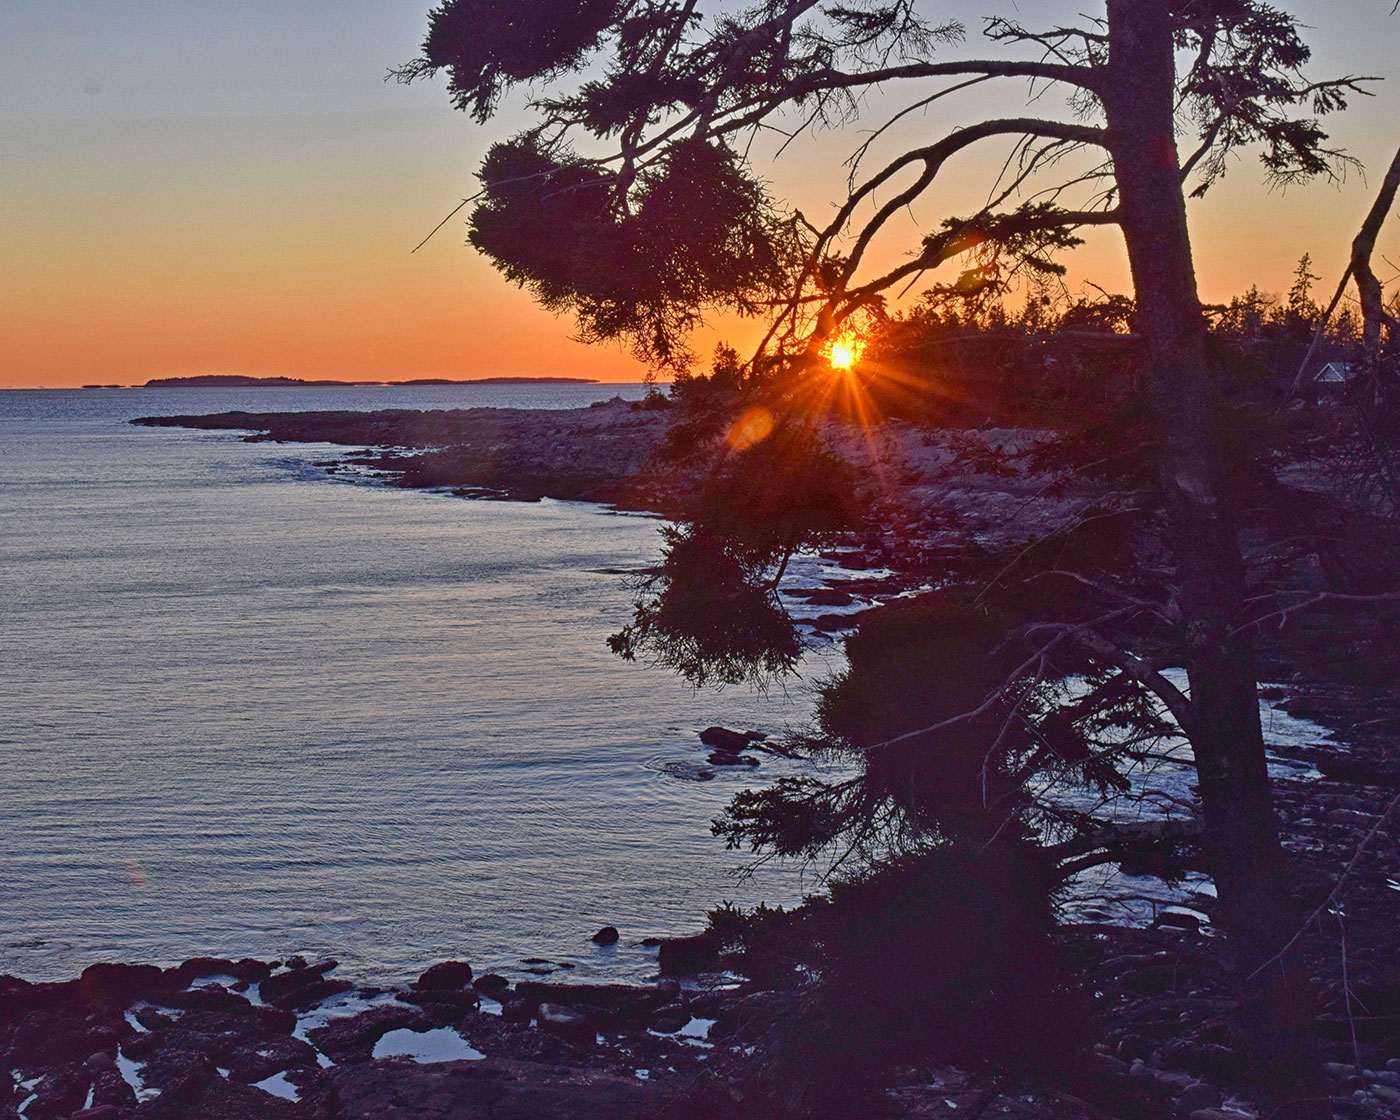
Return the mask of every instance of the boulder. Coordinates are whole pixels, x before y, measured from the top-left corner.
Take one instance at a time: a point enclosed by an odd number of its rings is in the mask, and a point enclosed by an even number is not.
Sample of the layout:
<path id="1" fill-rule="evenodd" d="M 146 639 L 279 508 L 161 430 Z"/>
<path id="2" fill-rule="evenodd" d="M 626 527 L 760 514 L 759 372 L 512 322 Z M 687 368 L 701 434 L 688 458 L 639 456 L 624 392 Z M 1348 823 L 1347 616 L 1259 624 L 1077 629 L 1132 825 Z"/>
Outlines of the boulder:
<path id="1" fill-rule="evenodd" d="M 1182 1115 L 1188 1117 L 1199 1111 L 1218 1108 L 1221 1104 L 1223 1099 L 1221 1091 L 1217 1086 L 1206 1082 L 1197 1082 L 1185 1087 L 1177 1101 L 1177 1111 Z"/>
<path id="2" fill-rule="evenodd" d="M 151 995 L 167 983 L 163 970 L 155 966 L 100 963 L 87 967 L 79 978 L 78 987 L 83 995 L 94 1002 L 105 1002 L 124 1005 Z"/>
<path id="3" fill-rule="evenodd" d="M 536 1016 L 540 1028 L 576 1046 L 588 1048 L 595 1044 L 597 1031 L 590 1017 L 577 1009 L 554 1003 L 544 1003 L 539 1006 Z"/>
<path id="4" fill-rule="evenodd" d="M 416 1005 L 429 1015 L 436 1025 L 442 1026 L 455 1024 L 468 1014 L 475 1011 L 479 1005 L 479 998 L 474 988 L 469 987 L 461 989 L 438 989 L 416 990 L 401 994 L 398 998 L 402 1002 Z"/>
<path id="5" fill-rule="evenodd" d="M 826 588 L 817 591 L 806 597 L 809 604 L 819 606 L 849 606 L 855 601 L 849 593 L 833 588 Z"/>
<path id="6" fill-rule="evenodd" d="M 466 961 L 444 961 L 434 965 L 421 974 L 413 984 L 413 988 L 436 990 L 465 988 L 472 983 L 473 975 L 472 968 Z"/>
<path id="7" fill-rule="evenodd" d="M 253 1006 L 249 1000 L 242 996 L 231 992 L 216 983 L 205 987 L 161 993 L 154 1001 L 158 1006 L 182 1010 L 199 1010 L 238 1014 L 251 1012 Z"/>
<path id="8" fill-rule="evenodd" d="M 664 975 L 687 974 L 716 968 L 720 946 L 720 939 L 712 930 L 698 935 L 687 937 L 662 939 L 660 943 L 659 961 L 660 971 Z"/>
<path id="9" fill-rule="evenodd" d="M 253 983 L 266 979 L 271 973 L 271 966 L 263 961 L 248 959 L 238 961 L 207 957 L 198 957 L 186 961 L 165 973 L 167 980 L 176 988 L 187 988 L 196 980 L 206 977 L 219 976 L 229 976 L 240 982 Z"/>
<path id="10" fill-rule="evenodd" d="M 517 998 L 509 999 L 503 1003 L 501 1017 L 506 1023 L 527 1024 L 534 1018 L 535 1010 L 535 1005 L 524 999 Z"/>
<path id="11" fill-rule="evenodd" d="M 137 1104 L 136 1092 L 116 1068 L 96 1073 L 92 1080 L 93 1107 L 107 1107 L 125 1110 L 135 1108 Z"/>
<path id="12" fill-rule="evenodd" d="M 591 940 L 596 944 L 603 947 L 611 946 L 617 943 L 620 937 L 619 932 L 615 927 L 609 925 L 601 928 L 598 932 L 594 934 Z"/>
<path id="13" fill-rule="evenodd" d="M 344 981 L 324 979 L 325 974 L 336 968 L 338 962 L 331 960 L 312 966 L 294 968 L 289 971 L 271 976 L 260 984 L 260 993 L 264 1001 L 276 1007 L 291 1010 L 306 1010 L 334 995 L 350 989 L 352 985 Z"/>
<path id="14" fill-rule="evenodd" d="M 712 726 L 703 730 L 699 736 L 703 744 L 723 753 L 737 754 L 748 748 L 751 742 L 760 741 L 766 737 L 756 732 L 739 732 L 716 726 Z"/>
<path id="15" fill-rule="evenodd" d="M 476 978 L 473 982 L 473 986 L 480 995 L 502 1003 L 510 988 L 510 983 L 505 977 L 498 974 L 488 973 Z"/>
<path id="16" fill-rule="evenodd" d="M 708 757 L 708 762 L 713 765 L 722 766 L 741 766 L 756 767 L 760 765 L 759 760 L 750 755 L 737 754 L 721 751 L 714 751 Z"/>
<path id="17" fill-rule="evenodd" d="M 680 1030 L 688 1024 L 692 1017 L 690 1011 L 681 1004 L 677 1003 L 661 1007 L 653 1013 L 650 1023 L 650 1029 L 662 1034 L 673 1034 Z"/>

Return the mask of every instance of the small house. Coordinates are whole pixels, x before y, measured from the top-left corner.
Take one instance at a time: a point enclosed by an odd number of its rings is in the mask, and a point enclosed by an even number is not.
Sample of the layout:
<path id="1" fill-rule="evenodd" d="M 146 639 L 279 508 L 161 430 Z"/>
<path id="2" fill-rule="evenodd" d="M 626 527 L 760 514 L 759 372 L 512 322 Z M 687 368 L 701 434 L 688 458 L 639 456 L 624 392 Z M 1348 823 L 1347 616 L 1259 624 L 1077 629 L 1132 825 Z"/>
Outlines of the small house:
<path id="1" fill-rule="evenodd" d="M 1359 375 L 1359 367 L 1354 363 L 1338 361 L 1329 361 L 1320 368 L 1313 381 L 1318 391 L 1318 403 L 1335 403 L 1344 398 L 1349 388 Z"/>

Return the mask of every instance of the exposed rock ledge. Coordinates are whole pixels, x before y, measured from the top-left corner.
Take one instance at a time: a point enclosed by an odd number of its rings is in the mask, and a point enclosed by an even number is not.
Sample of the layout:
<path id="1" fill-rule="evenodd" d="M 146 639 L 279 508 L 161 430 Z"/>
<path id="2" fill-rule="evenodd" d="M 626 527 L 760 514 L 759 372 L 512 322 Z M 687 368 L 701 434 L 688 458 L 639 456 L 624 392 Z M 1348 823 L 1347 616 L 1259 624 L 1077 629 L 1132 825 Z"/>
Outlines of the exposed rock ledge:
<path id="1" fill-rule="evenodd" d="M 483 408 L 434 411 L 403 410 L 253 413 L 245 412 L 147 417 L 132 420 L 135 425 L 250 431 L 249 440 L 322 443 L 392 450 L 366 454 L 351 461 L 398 474 L 400 485 L 412 487 L 462 487 L 492 490 L 516 499 L 552 498 L 614 503 L 630 507 L 646 506 L 637 490 L 638 479 L 663 437 L 669 421 L 663 412 L 635 409 L 620 399 L 585 408 L 564 410 Z"/>

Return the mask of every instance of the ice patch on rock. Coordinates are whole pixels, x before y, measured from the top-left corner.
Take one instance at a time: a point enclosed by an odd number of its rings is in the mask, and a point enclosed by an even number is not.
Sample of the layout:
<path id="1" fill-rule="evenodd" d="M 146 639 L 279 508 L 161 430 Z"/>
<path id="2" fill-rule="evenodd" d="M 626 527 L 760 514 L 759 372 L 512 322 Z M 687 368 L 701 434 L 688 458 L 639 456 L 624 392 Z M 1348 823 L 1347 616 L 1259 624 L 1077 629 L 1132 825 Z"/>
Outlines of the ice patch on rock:
<path id="1" fill-rule="evenodd" d="M 274 1096 L 291 1101 L 298 1101 L 300 1090 L 287 1079 L 285 1073 L 280 1072 L 253 1084 L 253 1087 L 264 1091 Z"/>
<path id="2" fill-rule="evenodd" d="M 484 1054 L 474 1049 L 451 1028 L 440 1028 L 423 1032 L 417 1032 L 404 1028 L 386 1032 L 375 1045 L 371 1056 L 376 1059 L 391 1057 L 408 1057 L 421 1064 L 463 1060 L 480 1060 L 485 1058 Z"/>
<path id="3" fill-rule="evenodd" d="M 116 1059 L 116 1065 L 122 1077 L 133 1090 L 139 1103 L 152 1100 L 160 1096 L 161 1090 L 157 1088 L 146 1088 L 142 1076 L 145 1066 L 145 1062 L 138 1062 L 126 1057 L 119 1048 Z"/>
<path id="4" fill-rule="evenodd" d="M 689 1022 L 676 1033 L 677 1037 L 701 1040 L 708 1040 L 709 1031 L 717 1020 L 692 1017 Z"/>
<path id="5" fill-rule="evenodd" d="M 396 1002 L 395 993 L 386 993 L 368 998 L 352 991 L 335 995 L 308 1011 L 298 1015 L 296 1026 L 292 1032 L 293 1037 L 313 1047 L 316 1051 L 316 1059 L 321 1068 L 328 1068 L 334 1065 L 333 1061 L 323 1054 L 308 1037 L 309 1032 L 323 1026 L 336 1019 L 354 1017 L 372 1008 Z"/>

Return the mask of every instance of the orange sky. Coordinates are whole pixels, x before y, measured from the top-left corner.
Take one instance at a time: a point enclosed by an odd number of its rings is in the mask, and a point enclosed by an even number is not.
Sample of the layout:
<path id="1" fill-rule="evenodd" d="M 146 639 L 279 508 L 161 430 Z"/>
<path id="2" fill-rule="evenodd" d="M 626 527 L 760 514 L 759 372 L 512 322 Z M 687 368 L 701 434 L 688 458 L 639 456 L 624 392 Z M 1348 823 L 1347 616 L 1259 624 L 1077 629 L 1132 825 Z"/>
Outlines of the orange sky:
<path id="1" fill-rule="evenodd" d="M 645 371 L 618 349 L 574 344 L 571 324 L 541 311 L 466 248 L 459 218 L 416 255 L 409 251 L 472 187 L 471 174 L 488 142 L 511 132 L 517 120 L 482 130 L 448 107 L 440 84 L 406 88 L 381 81 L 386 68 L 415 54 L 429 0 L 307 0 L 294 6 L 257 0 L 234 6 L 200 0 L 59 0 L 0 8 L 0 388 L 138 382 L 154 377 L 214 373 L 369 379 L 549 374 L 637 381 Z M 1217 301 L 1253 283 L 1283 290 L 1297 256 L 1308 250 L 1330 290 L 1371 191 L 1358 177 L 1338 189 L 1319 184 L 1272 196 L 1262 191 L 1256 165 L 1246 160 L 1227 184 L 1194 209 L 1193 226 L 1203 297 Z M 1316 73 L 1391 73 L 1400 21 L 1381 0 L 1336 4 L 1287 4 L 1315 27 Z M 1400 90 L 1384 88 L 1333 127 L 1337 137 L 1379 175 L 1400 137 Z M 812 215 L 821 214 L 837 160 L 830 133 L 762 171 Z M 1121 248 L 1105 233 L 1073 257 L 1071 287 L 1087 279 L 1125 291 Z M 987 165 L 969 162 L 915 216 L 924 223 L 973 204 L 985 190 Z M 1384 245 L 1395 260 L 1400 222 L 1391 220 Z M 737 339 L 750 331 L 724 323 L 718 330 Z"/>

